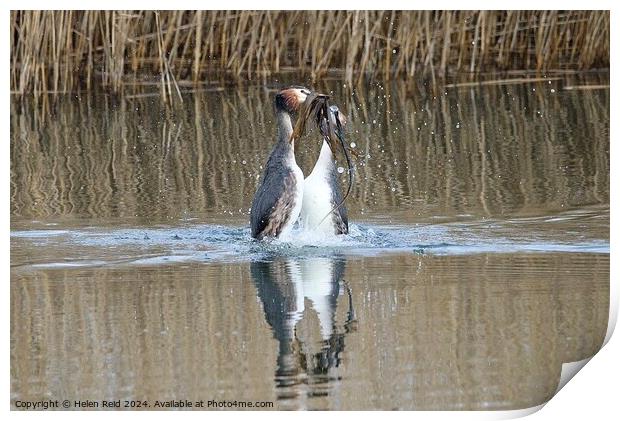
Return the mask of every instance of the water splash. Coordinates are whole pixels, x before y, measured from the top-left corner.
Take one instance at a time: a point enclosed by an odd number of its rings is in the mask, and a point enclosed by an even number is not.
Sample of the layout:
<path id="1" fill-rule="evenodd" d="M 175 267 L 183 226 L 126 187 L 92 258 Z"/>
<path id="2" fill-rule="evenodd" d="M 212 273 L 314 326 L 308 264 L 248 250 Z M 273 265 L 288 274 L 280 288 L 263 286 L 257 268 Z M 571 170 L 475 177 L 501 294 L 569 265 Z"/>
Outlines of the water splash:
<path id="1" fill-rule="evenodd" d="M 287 238 L 259 241 L 251 239 L 249 227 L 206 224 L 200 225 L 187 222 L 180 226 L 111 229 L 102 227 L 92 227 L 58 230 L 20 230 L 11 232 L 12 241 L 30 242 L 41 248 L 41 255 L 27 265 L 32 268 L 119 265 L 161 265 L 203 262 L 233 262 L 271 259 L 277 256 L 314 257 L 337 254 L 353 256 L 374 256 L 384 253 L 417 253 L 439 255 L 461 255 L 485 253 L 530 253 L 553 252 L 609 253 L 609 241 L 605 239 L 587 238 L 577 233 L 558 229 L 553 225 L 564 223 L 568 220 L 592 216 L 579 214 L 565 214 L 547 217 L 504 220 L 488 220 L 410 225 L 393 225 L 351 224 L 349 235 L 334 236 L 294 229 Z M 545 231 L 540 228 L 546 225 L 552 227 Z"/>

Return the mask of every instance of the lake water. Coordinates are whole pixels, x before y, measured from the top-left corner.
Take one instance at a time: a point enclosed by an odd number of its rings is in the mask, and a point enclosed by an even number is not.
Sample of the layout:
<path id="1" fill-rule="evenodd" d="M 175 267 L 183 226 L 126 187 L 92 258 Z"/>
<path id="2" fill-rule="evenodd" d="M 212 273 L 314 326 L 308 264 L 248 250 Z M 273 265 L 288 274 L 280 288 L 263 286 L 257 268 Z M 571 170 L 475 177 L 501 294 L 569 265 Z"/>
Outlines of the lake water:
<path id="1" fill-rule="evenodd" d="M 176 399 L 230 401 L 271 401 L 276 409 L 514 409 L 536 406 L 554 396 L 563 363 L 589 358 L 601 347 L 607 328 L 609 305 L 609 89 L 564 89 L 582 80 L 555 79 L 539 83 L 434 89 L 422 84 L 376 84 L 351 92 L 336 80 L 321 84 L 348 117 L 347 139 L 360 152 L 353 193 L 347 202 L 352 234 L 334 240 L 294 231 L 291 241 L 262 244 L 249 239 L 249 207 L 274 139 L 273 91 L 260 86 L 216 89 L 185 95 L 182 101 L 166 107 L 157 96 L 139 95 L 117 100 L 103 95 L 66 97 L 44 107 L 29 100 L 11 102 L 11 401 L 65 399 L 165 401 Z M 298 144 L 298 162 L 308 175 L 321 142 L 315 129 Z"/>

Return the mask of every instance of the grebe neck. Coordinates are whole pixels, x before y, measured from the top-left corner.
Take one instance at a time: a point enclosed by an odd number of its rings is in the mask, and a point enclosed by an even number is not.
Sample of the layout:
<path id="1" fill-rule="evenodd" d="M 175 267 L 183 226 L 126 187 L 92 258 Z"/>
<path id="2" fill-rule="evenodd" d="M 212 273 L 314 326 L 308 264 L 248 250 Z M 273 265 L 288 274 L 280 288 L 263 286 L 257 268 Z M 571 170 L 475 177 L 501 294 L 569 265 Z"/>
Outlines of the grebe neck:
<path id="1" fill-rule="evenodd" d="M 282 110 L 278 110 L 276 114 L 277 124 L 277 134 L 278 142 L 292 143 L 291 140 L 291 136 L 293 132 L 291 117 L 289 113 Z"/>
<path id="2" fill-rule="evenodd" d="M 334 156 L 331 149 L 328 144 L 324 139 L 321 148 L 320 154 L 312 171 L 312 173 L 317 172 L 327 172 L 331 171 L 334 166 L 335 168 Z"/>

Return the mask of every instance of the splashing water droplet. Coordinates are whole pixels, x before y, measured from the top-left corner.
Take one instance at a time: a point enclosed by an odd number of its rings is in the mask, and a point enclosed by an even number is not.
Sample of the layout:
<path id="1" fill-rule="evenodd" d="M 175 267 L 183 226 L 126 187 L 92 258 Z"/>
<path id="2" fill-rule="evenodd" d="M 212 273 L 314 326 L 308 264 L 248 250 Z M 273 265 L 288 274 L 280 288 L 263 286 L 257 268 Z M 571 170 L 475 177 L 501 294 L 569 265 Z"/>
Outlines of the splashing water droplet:
<path id="1" fill-rule="evenodd" d="M 342 167 L 338 167 L 337 169 L 338 173 L 342 174 L 343 172 L 344 174 L 345 169 Z"/>
<path id="2" fill-rule="evenodd" d="M 350 145 L 351 148 L 355 148 L 356 147 L 356 143 L 355 142 L 351 142 Z"/>

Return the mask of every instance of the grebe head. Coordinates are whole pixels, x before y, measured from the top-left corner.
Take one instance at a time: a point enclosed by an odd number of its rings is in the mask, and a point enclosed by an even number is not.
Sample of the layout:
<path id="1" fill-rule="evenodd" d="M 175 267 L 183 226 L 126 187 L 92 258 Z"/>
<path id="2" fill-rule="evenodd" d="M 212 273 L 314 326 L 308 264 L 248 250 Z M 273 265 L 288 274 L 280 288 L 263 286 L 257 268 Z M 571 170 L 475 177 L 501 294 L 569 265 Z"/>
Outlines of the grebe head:
<path id="1" fill-rule="evenodd" d="M 339 123 L 342 128 L 346 127 L 347 122 L 346 118 L 342 112 L 341 113 L 339 109 L 337 106 L 333 105 L 329 107 L 330 115 L 330 119 L 332 120 L 332 124 L 336 125 L 336 121 L 337 119 Z"/>
<path id="2" fill-rule="evenodd" d="M 333 154 L 336 154 L 336 150 L 338 149 L 340 140 L 339 138 L 342 134 L 347 123 L 346 117 L 340 111 L 337 106 L 333 105 L 329 107 L 329 113 L 330 127 L 327 126 L 325 121 L 322 122 L 320 130 L 328 144 Z"/>
<path id="3" fill-rule="evenodd" d="M 275 105 L 277 110 L 281 110 L 293 115 L 299 113 L 300 109 L 311 96 L 313 99 L 319 97 L 326 97 L 326 95 L 314 93 L 309 89 L 302 86 L 291 86 L 280 91 L 275 98 Z"/>
<path id="4" fill-rule="evenodd" d="M 324 107 L 329 96 L 324 94 L 314 92 L 307 88 L 300 86 L 292 86 L 280 91 L 276 96 L 275 101 L 276 113 L 285 113 L 297 120 L 293 130 L 289 137 L 289 141 L 293 141 L 300 138 L 304 134 L 307 121 L 312 114 L 316 114 L 320 110 L 322 106 Z"/>

